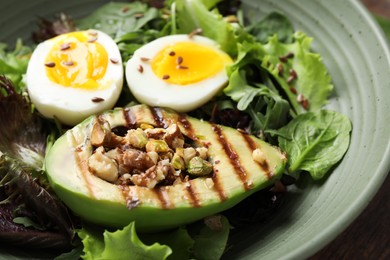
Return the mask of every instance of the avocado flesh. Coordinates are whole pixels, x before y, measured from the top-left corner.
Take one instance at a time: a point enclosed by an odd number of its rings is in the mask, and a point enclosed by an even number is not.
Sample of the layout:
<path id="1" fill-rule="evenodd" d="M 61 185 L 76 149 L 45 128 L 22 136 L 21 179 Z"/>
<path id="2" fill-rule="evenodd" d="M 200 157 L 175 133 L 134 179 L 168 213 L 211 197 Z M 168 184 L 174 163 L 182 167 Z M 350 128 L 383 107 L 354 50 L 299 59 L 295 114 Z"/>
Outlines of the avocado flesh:
<path id="1" fill-rule="evenodd" d="M 209 160 L 213 165 L 213 176 L 195 178 L 183 183 L 167 186 L 162 186 L 152 189 L 140 186 L 121 186 L 107 182 L 94 175 L 88 170 L 87 161 L 93 150 L 90 140 L 91 129 L 98 116 L 92 116 L 70 130 L 57 140 L 47 155 L 45 165 L 51 185 L 59 197 L 75 214 L 86 220 L 103 226 L 120 228 L 135 220 L 137 230 L 144 232 L 154 232 L 172 228 L 187 224 L 230 208 L 253 193 L 270 185 L 280 178 L 286 163 L 286 156 L 278 149 L 252 136 L 246 135 L 234 129 L 222 126 L 215 125 L 168 110 L 152 108 L 144 105 L 139 105 L 124 109 L 117 109 L 98 115 L 110 123 L 112 128 L 124 126 L 132 128 L 145 124 L 165 128 L 174 123 L 178 125 L 184 135 L 208 147 Z M 252 153 L 254 149 L 260 149 L 266 157 L 265 163 L 259 163 L 253 160 Z"/>

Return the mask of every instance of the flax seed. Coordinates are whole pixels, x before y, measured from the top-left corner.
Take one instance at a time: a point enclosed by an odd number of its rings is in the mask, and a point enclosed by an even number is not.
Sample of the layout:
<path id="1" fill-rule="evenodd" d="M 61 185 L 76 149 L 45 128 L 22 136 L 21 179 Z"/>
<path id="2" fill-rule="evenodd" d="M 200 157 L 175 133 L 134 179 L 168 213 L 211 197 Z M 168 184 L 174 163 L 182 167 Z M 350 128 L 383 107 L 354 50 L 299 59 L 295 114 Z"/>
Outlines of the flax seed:
<path id="1" fill-rule="evenodd" d="M 55 67 L 56 64 L 53 62 L 48 62 L 44 64 L 46 65 L 44 66 L 51 68 Z"/>
<path id="2" fill-rule="evenodd" d="M 103 102 L 105 99 L 104 99 L 100 97 L 95 97 L 90 100 L 95 103 Z"/>

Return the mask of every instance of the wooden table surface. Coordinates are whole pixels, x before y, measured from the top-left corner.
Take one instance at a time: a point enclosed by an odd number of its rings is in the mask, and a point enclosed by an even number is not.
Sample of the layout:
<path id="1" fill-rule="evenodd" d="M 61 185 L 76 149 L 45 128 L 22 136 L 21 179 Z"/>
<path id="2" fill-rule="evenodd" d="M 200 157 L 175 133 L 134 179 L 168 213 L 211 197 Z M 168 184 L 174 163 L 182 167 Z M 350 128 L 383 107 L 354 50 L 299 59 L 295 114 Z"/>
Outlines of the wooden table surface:
<path id="1" fill-rule="evenodd" d="M 390 173 L 379 191 L 364 211 L 348 228 L 333 241 L 323 249 L 310 258 L 310 260 L 335 259 L 366 259 L 385 260 L 390 259 Z M 361 0 L 373 13 L 390 18 L 390 0 Z"/>

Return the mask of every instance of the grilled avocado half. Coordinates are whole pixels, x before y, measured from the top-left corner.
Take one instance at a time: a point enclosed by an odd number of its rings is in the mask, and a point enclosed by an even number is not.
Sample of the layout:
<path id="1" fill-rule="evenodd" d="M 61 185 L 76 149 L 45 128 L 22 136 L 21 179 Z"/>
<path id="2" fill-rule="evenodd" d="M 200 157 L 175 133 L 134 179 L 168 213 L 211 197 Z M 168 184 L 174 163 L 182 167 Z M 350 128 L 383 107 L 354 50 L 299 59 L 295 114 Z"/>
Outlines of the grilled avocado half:
<path id="1" fill-rule="evenodd" d="M 132 107 L 115 109 L 96 116 L 92 116 L 68 131 L 56 141 L 46 156 L 45 165 L 51 186 L 62 201 L 77 215 L 85 220 L 102 226 L 120 228 L 135 220 L 137 230 L 143 232 L 154 232 L 172 228 L 187 224 L 232 207 L 253 193 L 272 184 L 281 177 L 287 160 L 285 154 L 277 148 L 255 137 L 231 128 L 199 120 L 167 109 L 153 108 L 143 105 L 137 105 Z M 211 172 L 197 176 L 190 175 L 179 182 L 163 183 L 151 187 L 102 179 L 91 170 L 88 161 L 97 151 L 96 143 L 93 143 L 93 132 L 97 124 L 102 122 L 112 130 L 120 130 L 124 133 L 129 129 L 167 128 L 173 124 L 177 125 L 186 141 L 197 147 L 206 147 L 208 156 L 206 160 L 212 168 Z"/>

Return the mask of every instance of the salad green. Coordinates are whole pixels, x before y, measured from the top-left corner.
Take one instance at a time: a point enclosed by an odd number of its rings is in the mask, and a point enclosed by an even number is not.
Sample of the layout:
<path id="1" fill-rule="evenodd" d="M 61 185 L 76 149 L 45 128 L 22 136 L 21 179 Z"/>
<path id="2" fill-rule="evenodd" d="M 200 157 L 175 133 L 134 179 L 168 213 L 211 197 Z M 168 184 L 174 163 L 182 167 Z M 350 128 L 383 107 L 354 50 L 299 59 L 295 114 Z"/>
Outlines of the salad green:
<path id="1" fill-rule="evenodd" d="M 351 129 L 350 120 L 337 112 L 324 109 L 333 88 L 330 77 L 320 55 L 311 50 L 312 39 L 301 32 L 296 32 L 286 16 L 278 13 L 272 13 L 256 24 L 246 26 L 239 11 L 234 13 L 236 20 L 232 23 L 218 10 L 226 2 L 215 0 L 192 1 L 191 0 L 166 1 L 162 8 L 151 7 L 144 3 L 109 3 L 96 10 L 87 17 L 73 21 L 78 29 L 94 28 L 104 31 L 113 37 L 119 46 L 123 59 L 127 60 L 142 45 L 161 36 L 180 33 L 190 33 L 199 27 L 203 35 L 217 41 L 222 49 L 231 55 L 235 62 L 228 68 L 229 84 L 222 92 L 206 105 L 191 112 L 193 116 L 218 123 L 230 124 L 278 146 L 288 154 L 288 175 L 298 178 L 307 171 L 316 180 L 324 178 L 342 158 L 348 148 Z M 226 249 L 230 228 L 229 219 L 221 215 L 215 216 L 211 224 L 207 220 L 174 230 L 155 234 L 136 234 L 136 223 L 132 223 L 120 230 L 106 230 L 89 226 L 84 223 L 69 224 L 70 219 L 66 210 L 61 208 L 61 217 L 56 223 L 54 210 L 61 205 L 47 186 L 41 160 L 34 160 L 34 166 L 28 163 L 30 158 L 36 158 L 36 152 L 28 153 L 38 147 L 40 159 L 44 158 L 45 151 L 62 132 L 58 123 L 41 119 L 30 103 L 22 80 L 33 48 L 23 45 L 19 39 L 14 50 L 9 51 L 4 43 L 0 45 L 0 71 L 2 75 L 0 93 L 0 126 L 14 124 L 15 128 L 34 126 L 28 137 L 40 135 L 31 142 L 9 134 L 9 129 L 0 128 L 0 165 L 1 186 L 4 190 L 10 178 L 25 185 L 14 188 L 11 194 L 23 194 L 23 187 L 34 187 L 33 192 L 44 192 L 44 202 L 56 206 L 47 210 L 40 211 L 39 198 L 18 200 L 18 204 L 33 212 L 38 210 L 39 215 L 13 215 L 14 223 L 36 226 L 36 220 L 49 216 L 50 226 L 40 223 L 39 228 L 50 231 L 52 238 L 60 225 L 61 236 L 57 240 L 63 252 L 72 251 L 57 257 L 67 259 L 122 259 L 219 259 Z M 9 117 L 9 103 L 15 104 L 15 113 L 31 115 L 24 121 L 13 121 L 19 114 Z M 125 87 L 119 105 L 136 102 Z M 75 231 L 78 236 L 70 247 L 64 242 L 64 238 L 73 238 Z M 6 202 L 12 202 L 14 197 L 6 193 L 1 197 Z M 42 131 L 42 124 L 52 131 Z M 21 104 L 28 111 L 16 108 Z M 24 182 L 19 181 L 20 176 L 25 176 Z M 37 174 L 32 178 L 27 177 L 32 173 Z"/>

